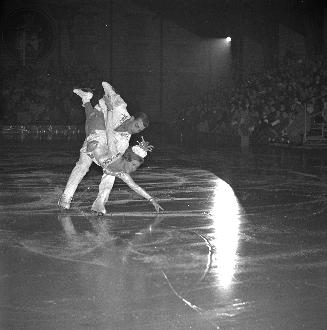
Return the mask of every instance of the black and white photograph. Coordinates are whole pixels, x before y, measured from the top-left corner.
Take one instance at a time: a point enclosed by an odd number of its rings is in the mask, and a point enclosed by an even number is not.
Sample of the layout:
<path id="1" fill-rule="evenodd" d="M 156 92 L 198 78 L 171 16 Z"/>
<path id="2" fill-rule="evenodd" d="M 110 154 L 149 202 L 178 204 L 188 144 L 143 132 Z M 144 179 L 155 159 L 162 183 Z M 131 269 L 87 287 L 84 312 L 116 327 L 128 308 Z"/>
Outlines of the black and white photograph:
<path id="1" fill-rule="evenodd" d="M 1 4 L 0 99 L 0 330 L 327 330 L 327 2 L 315 0 L 4 0 Z"/>

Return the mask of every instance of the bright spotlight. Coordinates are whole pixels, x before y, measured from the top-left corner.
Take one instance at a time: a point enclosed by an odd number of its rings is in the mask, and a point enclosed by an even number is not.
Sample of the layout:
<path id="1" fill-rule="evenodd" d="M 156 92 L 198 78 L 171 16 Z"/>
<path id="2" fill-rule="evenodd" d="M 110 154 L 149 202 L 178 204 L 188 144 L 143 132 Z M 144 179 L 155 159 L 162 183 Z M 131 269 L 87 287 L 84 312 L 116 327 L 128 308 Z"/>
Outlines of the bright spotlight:
<path id="1" fill-rule="evenodd" d="M 226 37 L 225 41 L 226 39 L 226 42 L 231 42 L 231 37 Z"/>

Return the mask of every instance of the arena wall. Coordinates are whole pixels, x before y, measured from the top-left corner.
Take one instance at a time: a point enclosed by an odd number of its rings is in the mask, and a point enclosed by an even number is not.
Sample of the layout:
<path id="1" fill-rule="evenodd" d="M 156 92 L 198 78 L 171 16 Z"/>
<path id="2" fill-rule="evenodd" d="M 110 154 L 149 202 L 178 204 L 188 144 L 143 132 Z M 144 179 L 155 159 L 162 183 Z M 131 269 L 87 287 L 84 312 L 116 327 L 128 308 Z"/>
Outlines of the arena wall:
<path id="1" fill-rule="evenodd" d="M 167 121 L 174 120 L 178 111 L 185 101 L 199 96 L 216 87 L 216 84 L 229 84 L 230 61 L 227 55 L 220 52 L 216 40 L 205 40 L 188 31 L 172 22 L 161 18 L 154 13 L 137 6 L 131 0 L 118 0 L 108 1 L 98 0 L 92 1 L 92 7 L 89 1 L 69 1 L 58 3 L 58 1 L 47 0 L 30 2 L 16 1 L 11 2 L 7 1 L 3 6 L 2 17 L 3 25 L 8 24 L 7 19 L 14 12 L 26 8 L 41 12 L 47 16 L 52 27 L 53 41 L 46 54 L 35 61 L 35 66 L 52 68 L 58 66 L 72 65 L 77 66 L 87 64 L 96 66 L 101 72 L 99 83 L 104 79 L 111 81 L 128 103 L 132 113 L 141 110 L 150 114 L 153 119 Z M 29 65 L 28 59 L 24 62 L 20 53 L 16 51 L 16 56 L 9 52 L 7 47 L 2 40 L 1 49 L 1 67 Z M 10 34 L 11 47 L 16 47 L 17 40 L 15 34 Z M 40 42 L 50 41 L 45 36 Z"/>
<path id="2" fill-rule="evenodd" d="M 306 52 L 305 40 L 304 36 L 299 33 L 295 31 L 290 29 L 284 25 L 283 24 L 279 24 L 279 59 L 282 60 L 282 59 L 289 51 L 297 57 L 301 57 L 305 56 Z"/>

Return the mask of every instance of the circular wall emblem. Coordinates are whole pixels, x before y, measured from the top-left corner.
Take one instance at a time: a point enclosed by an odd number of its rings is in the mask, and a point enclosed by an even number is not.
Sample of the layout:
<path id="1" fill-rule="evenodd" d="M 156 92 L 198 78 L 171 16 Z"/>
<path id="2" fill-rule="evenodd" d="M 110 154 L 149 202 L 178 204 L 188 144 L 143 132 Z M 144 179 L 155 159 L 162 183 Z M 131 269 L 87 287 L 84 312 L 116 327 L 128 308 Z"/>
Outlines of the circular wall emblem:
<path id="1" fill-rule="evenodd" d="M 54 40 L 54 33 L 50 18 L 43 13 L 34 9 L 21 9 L 8 15 L 4 23 L 3 32 L 3 40 L 9 53 L 18 59 L 23 64 L 36 62 L 40 60 L 49 53 L 53 46 Z"/>

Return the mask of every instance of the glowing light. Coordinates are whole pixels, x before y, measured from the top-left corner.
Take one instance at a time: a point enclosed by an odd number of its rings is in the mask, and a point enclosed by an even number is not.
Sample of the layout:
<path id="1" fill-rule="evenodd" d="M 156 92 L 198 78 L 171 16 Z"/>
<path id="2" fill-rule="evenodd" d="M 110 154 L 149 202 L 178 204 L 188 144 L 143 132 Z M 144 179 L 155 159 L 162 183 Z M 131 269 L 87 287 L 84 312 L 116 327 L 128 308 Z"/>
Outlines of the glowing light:
<path id="1" fill-rule="evenodd" d="M 226 42 L 230 43 L 232 39 L 230 38 L 232 37 L 226 37 L 225 41 L 226 39 Z"/>
<path id="2" fill-rule="evenodd" d="M 236 197 L 231 187 L 227 183 L 222 180 L 218 179 L 216 185 L 212 210 L 210 212 L 213 218 L 214 236 L 212 243 L 215 251 L 213 258 L 213 267 L 216 273 L 218 279 L 219 285 L 225 289 L 229 287 L 232 282 L 238 257 L 237 256 L 237 251 L 239 239 L 240 207 Z"/>

